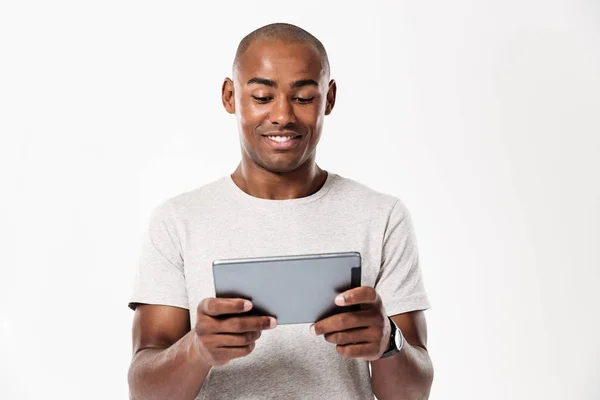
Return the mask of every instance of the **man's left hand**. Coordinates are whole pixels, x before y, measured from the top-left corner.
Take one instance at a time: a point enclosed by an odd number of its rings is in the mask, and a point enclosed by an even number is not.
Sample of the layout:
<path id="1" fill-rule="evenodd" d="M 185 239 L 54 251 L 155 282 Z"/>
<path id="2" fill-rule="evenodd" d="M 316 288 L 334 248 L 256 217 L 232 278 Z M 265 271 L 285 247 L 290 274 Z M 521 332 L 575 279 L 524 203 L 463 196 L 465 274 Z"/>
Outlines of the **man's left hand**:
<path id="1" fill-rule="evenodd" d="M 391 327 L 380 297 L 373 287 L 363 286 L 343 292 L 335 298 L 335 304 L 341 306 L 360 305 L 362 310 L 337 314 L 317 322 L 310 327 L 311 333 L 315 335 L 323 335 L 326 341 L 335 344 L 337 352 L 348 359 L 361 358 L 370 361 L 379 359 L 389 346 Z"/>

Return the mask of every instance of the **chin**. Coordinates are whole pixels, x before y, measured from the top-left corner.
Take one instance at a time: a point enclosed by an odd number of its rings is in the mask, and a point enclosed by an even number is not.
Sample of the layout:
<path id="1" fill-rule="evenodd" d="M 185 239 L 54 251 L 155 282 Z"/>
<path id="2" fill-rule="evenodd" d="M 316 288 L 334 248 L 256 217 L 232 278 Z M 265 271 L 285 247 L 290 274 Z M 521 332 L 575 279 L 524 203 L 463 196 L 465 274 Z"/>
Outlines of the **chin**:
<path id="1" fill-rule="evenodd" d="M 299 166 L 293 166 L 269 165 L 265 165 L 264 168 L 269 171 L 275 173 L 280 174 L 289 173 L 294 171 L 299 168 L 297 167 Z"/>
<path id="2" fill-rule="evenodd" d="M 288 162 L 266 162 L 258 163 L 261 167 L 271 172 L 280 174 L 292 172 L 298 169 L 303 164 L 298 162 L 292 162 L 286 161 Z"/>

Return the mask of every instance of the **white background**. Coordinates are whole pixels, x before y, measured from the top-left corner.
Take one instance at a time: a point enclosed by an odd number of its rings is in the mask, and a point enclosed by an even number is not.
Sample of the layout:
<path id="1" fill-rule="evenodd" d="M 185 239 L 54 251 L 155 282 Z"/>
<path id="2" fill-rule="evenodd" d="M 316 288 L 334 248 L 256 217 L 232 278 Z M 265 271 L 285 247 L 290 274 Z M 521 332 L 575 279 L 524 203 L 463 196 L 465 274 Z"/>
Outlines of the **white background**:
<path id="1" fill-rule="evenodd" d="M 276 20 L 295 23 L 315 34 L 326 45 L 339 89 L 337 107 L 327 120 L 317 160 L 322 167 L 402 198 L 413 214 L 425 277 L 433 308 L 428 312 L 429 350 L 437 370 L 431 399 L 600 399 L 599 269 L 600 265 L 600 3 L 594 0 L 426 1 L 372 1 L 358 3 L 261 1 L 206 5 L 202 2 L 110 1 L 2 2 L 0 6 L 0 231 L 0 399 L 126 399 L 129 356 L 132 311 L 126 308 L 143 231 L 152 208 L 162 200 L 232 172 L 240 156 L 235 120 L 222 109 L 219 93 L 239 40 L 253 29 Z"/>

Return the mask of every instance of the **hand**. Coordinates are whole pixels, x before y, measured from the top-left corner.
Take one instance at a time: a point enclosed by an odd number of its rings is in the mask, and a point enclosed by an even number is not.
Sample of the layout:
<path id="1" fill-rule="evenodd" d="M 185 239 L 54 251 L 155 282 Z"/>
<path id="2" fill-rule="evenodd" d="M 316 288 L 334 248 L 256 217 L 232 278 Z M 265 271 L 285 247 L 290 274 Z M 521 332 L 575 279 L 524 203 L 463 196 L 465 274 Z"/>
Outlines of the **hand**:
<path id="1" fill-rule="evenodd" d="M 335 304 L 339 306 L 361 305 L 361 311 L 347 312 L 334 315 L 317 322 L 311 326 L 310 331 L 315 335 L 323 334 L 326 341 L 335 344 L 337 352 L 348 359 L 361 358 L 370 361 L 379 359 L 389 346 L 390 340 L 391 327 L 380 298 L 374 288 L 364 286 L 344 292 L 335 298 Z"/>
<path id="2" fill-rule="evenodd" d="M 261 335 L 262 330 L 273 329 L 278 325 L 274 317 L 239 315 L 252 309 L 252 303 L 244 299 L 207 298 L 200 302 L 197 309 L 197 321 L 194 329 L 196 346 L 203 360 L 211 366 L 220 366 L 228 364 L 232 359 L 246 356 L 251 353 L 255 346 L 255 342 Z"/>

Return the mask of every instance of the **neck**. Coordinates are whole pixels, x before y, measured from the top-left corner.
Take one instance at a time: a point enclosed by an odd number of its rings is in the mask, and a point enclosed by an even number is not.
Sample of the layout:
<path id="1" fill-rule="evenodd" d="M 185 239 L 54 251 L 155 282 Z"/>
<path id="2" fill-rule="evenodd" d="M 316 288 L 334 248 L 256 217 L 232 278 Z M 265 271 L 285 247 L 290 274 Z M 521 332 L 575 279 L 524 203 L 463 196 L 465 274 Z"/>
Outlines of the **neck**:
<path id="1" fill-rule="evenodd" d="M 236 185 L 243 191 L 252 196 L 260 198 L 276 200 L 283 200 L 307 197 L 317 192 L 323 185 L 327 177 L 327 172 L 323 170 L 314 162 L 309 162 L 294 171 L 283 173 L 278 173 L 270 171 L 257 165 L 251 161 L 245 162 L 243 159 L 231 176 Z"/>

